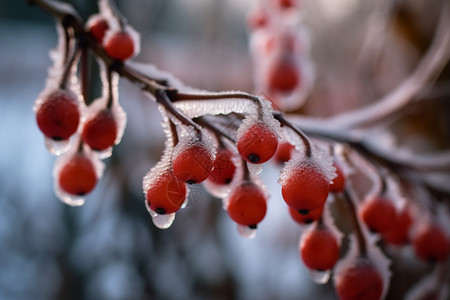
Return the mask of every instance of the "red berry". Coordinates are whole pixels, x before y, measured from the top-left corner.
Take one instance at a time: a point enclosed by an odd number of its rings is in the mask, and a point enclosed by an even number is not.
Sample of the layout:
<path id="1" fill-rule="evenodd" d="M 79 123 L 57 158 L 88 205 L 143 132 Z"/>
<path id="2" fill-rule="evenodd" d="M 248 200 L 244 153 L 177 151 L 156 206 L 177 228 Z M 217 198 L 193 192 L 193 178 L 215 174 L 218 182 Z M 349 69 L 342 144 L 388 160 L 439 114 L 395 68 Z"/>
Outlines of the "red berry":
<path id="1" fill-rule="evenodd" d="M 335 288 L 340 300 L 377 300 L 381 299 L 383 288 L 383 281 L 379 273 L 371 263 L 363 262 L 343 270 L 341 274 L 335 276 Z"/>
<path id="2" fill-rule="evenodd" d="M 257 10 L 250 12 L 247 19 L 247 23 L 250 29 L 254 30 L 265 27 L 267 25 L 268 21 L 267 15 L 261 10 Z"/>
<path id="3" fill-rule="evenodd" d="M 212 170 L 214 162 L 213 158 L 209 150 L 201 145 L 192 145 L 183 150 L 174 158 L 173 163 L 173 170 L 176 177 L 184 182 L 191 184 L 199 183 L 204 181 L 209 175 Z"/>
<path id="4" fill-rule="evenodd" d="M 98 18 L 89 25 L 89 31 L 99 44 L 102 44 L 106 32 L 109 28 L 109 25 L 105 18 Z"/>
<path id="5" fill-rule="evenodd" d="M 324 207 L 324 205 L 320 207 L 312 210 L 306 215 L 301 214 L 296 210 L 290 207 L 289 206 L 289 211 L 291 216 L 293 220 L 300 224 L 310 224 L 313 222 L 319 220 L 322 215 Z"/>
<path id="6" fill-rule="evenodd" d="M 324 271 L 333 268 L 339 257 L 339 247 L 335 237 L 328 229 L 319 227 L 304 234 L 301 239 L 300 248 L 300 254 L 305 265 L 310 269 L 320 271 Z"/>
<path id="7" fill-rule="evenodd" d="M 83 128 L 82 135 L 83 141 L 88 145 L 94 150 L 104 150 L 114 145 L 117 135 L 117 126 L 115 118 L 110 109 L 104 109 L 99 112 L 92 118 L 85 123 Z"/>
<path id="8" fill-rule="evenodd" d="M 394 222 L 396 221 L 397 215 L 396 209 L 391 200 L 381 196 L 372 196 L 365 200 L 361 205 L 359 212 L 361 218 L 367 226 L 372 232 L 381 233 L 388 230 L 392 228 Z"/>
<path id="9" fill-rule="evenodd" d="M 276 4 L 282 9 L 287 9 L 292 8 L 297 6 L 295 0 L 275 0 Z"/>
<path id="10" fill-rule="evenodd" d="M 337 176 L 335 177 L 330 185 L 330 192 L 335 193 L 342 193 L 345 188 L 345 177 L 340 166 L 335 163 L 332 165 L 336 168 L 336 172 Z"/>
<path id="11" fill-rule="evenodd" d="M 154 211 L 159 214 L 168 214 L 173 213 L 180 209 L 184 202 L 186 198 L 187 191 L 185 183 L 177 178 L 171 170 L 163 173 L 159 175 L 151 185 L 147 188 L 146 193 L 146 198 L 148 206 Z"/>
<path id="12" fill-rule="evenodd" d="M 57 90 L 44 98 L 38 107 L 36 113 L 36 118 L 38 126 L 45 136 L 54 140 L 65 140 L 75 133 L 78 127 L 80 118 L 77 96 L 72 92 L 64 90 Z"/>
<path id="13" fill-rule="evenodd" d="M 304 215 L 308 215 L 311 210 L 319 208 L 323 206 L 328 196 L 329 190 L 329 183 L 326 177 L 312 162 L 306 161 L 301 166 L 290 171 L 282 181 L 282 195 L 284 200 L 288 206 L 298 211 Z"/>
<path id="14" fill-rule="evenodd" d="M 397 217 L 394 223 L 391 228 L 384 232 L 382 232 L 382 236 L 387 243 L 394 245 L 403 245 L 409 243 L 409 231 L 411 227 L 413 220 L 410 212 L 408 208 L 404 208 Z"/>
<path id="15" fill-rule="evenodd" d="M 237 143 L 237 147 L 239 152 L 243 159 L 251 163 L 258 164 L 263 163 L 267 161 L 275 154 L 278 144 L 278 139 L 276 135 L 266 124 L 262 123 L 256 123 L 245 130 L 238 138 Z"/>
<path id="16" fill-rule="evenodd" d="M 220 148 L 217 152 L 212 171 L 208 178 L 212 182 L 216 184 L 223 185 L 228 184 L 232 181 L 236 168 L 232 161 L 233 153 L 227 148 Z"/>
<path id="17" fill-rule="evenodd" d="M 440 226 L 436 224 L 432 223 L 428 223 L 421 226 L 418 231 L 415 235 L 413 240 L 413 244 L 416 255 L 422 260 L 431 262 L 440 261 L 442 262 L 446 260 L 449 255 L 450 248 L 450 244 L 449 239 L 446 234 Z"/>
<path id="18" fill-rule="evenodd" d="M 275 60 L 270 67 L 268 71 L 268 87 L 273 90 L 278 92 L 287 93 L 293 91 L 300 81 L 300 76 L 299 71 L 293 59 L 283 57 L 283 58 Z"/>
<path id="19" fill-rule="evenodd" d="M 95 168 L 91 160 L 82 154 L 77 154 L 70 159 L 69 159 L 61 169 L 59 173 L 58 179 L 59 185 L 63 191 L 69 194 L 82 196 L 91 192 L 94 188 L 97 182 L 97 178 Z"/>
<path id="20" fill-rule="evenodd" d="M 295 148 L 293 145 L 288 142 L 281 142 L 283 143 L 279 143 L 278 146 L 277 150 L 275 154 L 275 160 L 280 163 L 284 163 L 290 160 L 292 152 Z"/>
<path id="21" fill-rule="evenodd" d="M 245 182 L 232 191 L 227 208 L 227 211 L 232 220 L 241 225 L 248 226 L 251 228 L 256 228 L 257 224 L 264 218 L 267 210 L 266 198 L 263 192 L 256 184 L 249 182 Z"/>
<path id="22" fill-rule="evenodd" d="M 125 60 L 131 57 L 134 53 L 134 42 L 129 33 L 123 31 L 119 31 L 111 35 L 104 43 L 104 47 L 107 54 L 113 58 L 120 60 Z"/>

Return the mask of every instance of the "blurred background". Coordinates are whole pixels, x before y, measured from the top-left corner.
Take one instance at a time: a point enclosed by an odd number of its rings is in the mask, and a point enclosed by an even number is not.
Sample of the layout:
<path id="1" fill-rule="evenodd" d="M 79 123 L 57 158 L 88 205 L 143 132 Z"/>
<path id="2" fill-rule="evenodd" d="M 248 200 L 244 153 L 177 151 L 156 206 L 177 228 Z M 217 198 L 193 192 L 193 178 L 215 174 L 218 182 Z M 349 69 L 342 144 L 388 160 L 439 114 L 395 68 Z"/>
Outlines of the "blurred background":
<path id="1" fill-rule="evenodd" d="M 72 208 L 62 203 L 54 196 L 52 170 L 55 159 L 46 149 L 43 138 L 36 125 L 32 107 L 37 96 L 43 88 L 50 61 L 48 51 L 56 46 L 57 36 L 52 18 L 37 8 L 26 5 L 25 1 L 0 1 L 0 197 L 0 299 L 317 299 L 337 299 L 331 284 L 319 285 L 312 282 L 298 254 L 299 227 L 289 218 L 288 211 L 282 200 L 277 180 L 281 165 L 267 164 L 261 176 L 271 192 L 267 215 L 254 240 L 243 239 L 237 232 L 235 225 L 221 208 L 221 200 L 210 197 L 199 185 L 192 188 L 190 204 L 178 214 L 173 225 L 167 230 L 156 229 L 145 208 L 141 177 L 160 159 L 164 140 L 157 108 L 125 79 L 120 82 L 120 101 L 128 115 L 128 122 L 122 142 L 115 148 L 113 156 L 106 160 L 107 167 L 104 176 L 83 207 Z M 305 106 L 296 113 L 325 116 L 369 103 L 398 85 L 412 70 L 430 43 L 441 1 L 386 1 L 328 0 L 304 1 L 302 5 L 304 20 L 312 39 L 312 55 L 318 74 L 315 87 Z M 253 92 L 252 66 L 248 52 L 247 13 L 256 0 L 131 0 L 115 2 L 141 36 L 143 50 L 136 60 L 154 63 L 161 69 L 171 72 L 188 85 L 209 90 L 237 90 Z M 442 92 L 422 95 L 433 99 L 432 105 L 410 107 L 400 124 L 394 124 L 396 131 L 411 133 L 403 137 L 402 143 L 420 150 L 449 148 L 450 127 L 448 99 L 448 66 L 440 77 Z M 388 299 L 401 299 L 407 288 L 420 278 L 420 273 L 430 271 L 430 266 L 411 264 L 410 248 L 395 254 L 394 275 Z M 74 0 L 70 1 L 85 19 L 98 9 L 94 0 Z M 375 15 L 383 26 L 368 41 L 365 41 Z M 93 78 L 93 98 L 99 94 L 98 78 Z"/>

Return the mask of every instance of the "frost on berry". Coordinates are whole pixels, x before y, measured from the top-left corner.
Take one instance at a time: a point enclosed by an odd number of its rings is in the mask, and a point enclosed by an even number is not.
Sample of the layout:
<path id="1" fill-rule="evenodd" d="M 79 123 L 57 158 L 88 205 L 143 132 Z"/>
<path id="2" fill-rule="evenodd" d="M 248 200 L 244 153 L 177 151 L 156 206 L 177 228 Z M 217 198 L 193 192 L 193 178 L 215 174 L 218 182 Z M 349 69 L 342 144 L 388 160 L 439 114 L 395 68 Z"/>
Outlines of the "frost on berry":
<path id="1" fill-rule="evenodd" d="M 191 126 L 178 125 L 178 142 L 173 151 L 173 161 L 172 159 L 174 173 L 179 179 L 188 183 L 193 184 L 203 182 L 208 177 L 212 170 L 216 152 L 216 142 L 206 131 L 202 130 L 199 132 Z"/>
<path id="2" fill-rule="evenodd" d="M 74 147 L 63 155 L 59 156 L 54 166 L 53 175 L 55 179 L 54 189 L 57 196 L 62 202 L 72 206 L 78 206 L 83 205 L 85 201 L 84 196 L 93 190 L 97 182 L 102 175 L 104 168 L 104 164 L 88 149 L 83 149 L 80 153 L 76 147 Z"/>
<path id="3" fill-rule="evenodd" d="M 81 106 L 78 97 L 70 91 L 61 89 L 57 89 L 48 91 L 44 90 L 35 102 L 34 110 L 36 114 L 36 120 L 40 129 L 46 137 L 46 144 L 52 154 L 59 155 L 69 148 L 63 147 L 68 145 L 68 139 L 77 131 L 81 115 L 80 108 Z M 59 146 L 59 142 L 63 142 L 63 146 Z"/>
<path id="4" fill-rule="evenodd" d="M 361 204 L 359 210 L 359 214 L 361 218 L 369 229 L 373 232 L 377 233 L 381 233 L 386 231 L 390 229 L 394 222 L 396 221 L 397 215 L 396 207 L 394 205 L 391 199 L 381 195 L 369 195 Z"/>
<path id="5" fill-rule="evenodd" d="M 228 213 L 233 220 L 239 224 L 251 227 L 256 227 L 259 222 L 264 218 L 267 209 L 265 196 L 263 191 L 258 186 L 252 182 L 243 182 L 229 194 L 228 204 L 227 209 Z"/>
<path id="6" fill-rule="evenodd" d="M 382 252 L 375 244 L 377 240 L 370 236 L 367 231 L 363 229 L 363 233 L 366 244 L 366 253 L 362 256 L 358 248 L 358 244 L 354 235 L 350 234 L 350 247 L 345 257 L 338 262 L 335 267 L 333 279 L 336 290 L 341 300 L 374 299 L 383 299 L 388 291 L 391 274 L 389 268 L 390 262 Z"/>
<path id="7" fill-rule="evenodd" d="M 303 214 L 308 215 L 309 211 L 320 207 L 324 204 L 328 196 L 330 182 L 335 176 L 334 168 L 332 166 L 332 158 L 328 156 L 325 152 L 318 148 L 314 148 L 313 153 L 311 157 L 307 157 L 300 153 L 292 158 L 285 166 L 281 172 L 279 182 L 282 188 L 282 195 L 284 200 L 289 206 Z"/>

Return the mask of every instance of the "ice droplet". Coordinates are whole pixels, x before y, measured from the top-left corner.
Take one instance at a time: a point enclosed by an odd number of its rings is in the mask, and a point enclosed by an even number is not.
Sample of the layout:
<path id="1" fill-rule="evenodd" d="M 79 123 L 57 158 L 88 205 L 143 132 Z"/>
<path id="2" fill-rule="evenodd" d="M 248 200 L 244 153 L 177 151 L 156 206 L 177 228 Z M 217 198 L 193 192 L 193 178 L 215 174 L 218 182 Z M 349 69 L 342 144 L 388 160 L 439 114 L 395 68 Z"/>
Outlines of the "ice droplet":
<path id="1" fill-rule="evenodd" d="M 102 151 L 94 151 L 95 155 L 100 159 L 102 160 L 107 158 L 111 156 L 112 154 L 113 147 L 110 147 Z"/>
<path id="2" fill-rule="evenodd" d="M 65 153 L 66 152 L 70 149 L 71 144 L 70 140 L 56 141 L 47 137 L 45 139 L 45 144 L 47 148 L 52 155 L 58 156 Z"/>
<path id="3" fill-rule="evenodd" d="M 247 162 L 247 167 L 250 173 L 254 175 L 256 175 L 260 174 L 263 168 L 263 165 L 261 164 L 252 164 Z"/>
<path id="4" fill-rule="evenodd" d="M 55 186 L 55 193 L 56 195 L 61 201 L 62 202 L 70 206 L 82 206 L 85 202 L 85 198 L 82 196 L 74 195 L 66 193 L 58 186 Z"/>
<path id="5" fill-rule="evenodd" d="M 255 228 L 251 228 L 248 226 L 246 226 L 238 224 L 237 227 L 237 229 L 240 235 L 244 237 L 244 238 L 251 239 L 255 238 L 257 229 Z"/>
<path id="6" fill-rule="evenodd" d="M 331 273 L 331 271 L 329 270 L 321 271 L 309 269 L 309 275 L 312 280 L 316 283 L 319 284 L 323 284 L 327 283 L 330 277 Z"/>
<path id="7" fill-rule="evenodd" d="M 172 224 L 175 218 L 175 213 L 167 214 L 159 214 L 149 208 L 147 200 L 146 202 L 145 200 L 145 205 L 150 215 L 155 226 L 161 229 L 165 229 L 169 228 Z"/>

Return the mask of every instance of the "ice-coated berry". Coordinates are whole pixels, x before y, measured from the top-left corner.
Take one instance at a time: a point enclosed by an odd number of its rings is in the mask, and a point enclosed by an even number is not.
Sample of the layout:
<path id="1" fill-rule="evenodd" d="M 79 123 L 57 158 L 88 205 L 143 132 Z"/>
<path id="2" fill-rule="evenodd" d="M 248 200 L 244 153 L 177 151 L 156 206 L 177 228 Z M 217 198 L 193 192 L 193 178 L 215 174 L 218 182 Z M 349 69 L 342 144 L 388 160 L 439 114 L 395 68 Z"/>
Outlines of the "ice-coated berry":
<path id="1" fill-rule="evenodd" d="M 390 199 L 379 195 L 375 196 L 371 196 L 364 200 L 360 207 L 359 212 L 361 218 L 367 226 L 372 232 L 381 233 L 390 229 L 396 221 L 397 215 L 396 209 L 394 205 Z"/>
<path id="2" fill-rule="evenodd" d="M 217 151 L 212 171 L 208 178 L 212 182 L 216 184 L 223 185 L 229 184 L 233 179 L 236 168 L 232 161 L 233 153 L 227 148 L 221 148 Z"/>
<path id="3" fill-rule="evenodd" d="M 450 242 L 448 237 L 442 228 L 438 224 L 434 223 L 425 223 L 427 224 L 422 224 L 414 236 L 413 241 L 413 246 L 416 254 L 421 260 L 432 262 L 439 261 L 443 262 L 448 258 L 450 249 Z"/>
<path id="4" fill-rule="evenodd" d="M 227 211 L 231 219 L 241 225 L 248 226 L 251 228 L 256 228 L 257 224 L 261 222 L 265 216 L 267 208 L 266 197 L 260 187 L 253 183 L 249 182 L 245 182 L 232 191 L 229 200 Z"/>
<path id="5" fill-rule="evenodd" d="M 312 270 L 323 271 L 333 268 L 339 257 L 339 246 L 335 236 L 327 229 L 320 226 L 302 235 L 300 246 L 300 254 L 305 265 Z"/>
<path id="6" fill-rule="evenodd" d="M 82 154 L 76 154 L 71 158 L 64 164 L 59 172 L 58 177 L 58 182 L 61 189 L 68 194 L 81 196 L 90 193 L 94 188 L 97 182 L 97 178 L 95 168 L 93 163 L 89 158 Z"/>
<path id="7" fill-rule="evenodd" d="M 199 144 L 191 145 L 179 152 L 173 161 L 173 170 L 176 177 L 182 181 L 190 184 L 194 184 L 202 182 L 209 176 L 211 172 L 213 167 L 214 161 L 213 157 L 210 151 L 203 146 Z"/>
<path id="8" fill-rule="evenodd" d="M 309 224 L 313 223 L 313 222 L 319 220 L 322 215 L 324 207 L 324 205 L 320 207 L 309 211 L 308 215 L 304 215 L 300 213 L 296 210 L 290 207 L 287 208 L 289 208 L 289 212 L 293 220 L 302 225 Z"/>
<path id="9" fill-rule="evenodd" d="M 53 92 L 47 95 L 38 106 L 36 112 L 36 118 L 38 126 L 45 136 L 51 139 L 59 141 L 60 140 L 66 140 L 75 133 L 78 127 L 80 119 L 80 115 L 77 96 L 72 92 L 60 89 Z"/>
<path id="10" fill-rule="evenodd" d="M 251 163 L 256 164 L 260 164 L 265 162 L 269 160 L 275 154 L 278 144 L 278 138 L 277 136 L 270 127 L 263 123 L 256 123 L 251 126 L 244 131 L 238 138 L 237 143 L 237 147 L 239 152 L 243 159 Z"/>
<path id="11" fill-rule="evenodd" d="M 117 135 L 117 124 L 113 114 L 110 109 L 103 109 L 85 123 L 83 127 L 82 134 L 83 141 L 93 149 L 99 151 L 107 149 L 114 145 Z"/>
<path id="12" fill-rule="evenodd" d="M 145 191 L 146 195 L 147 206 L 158 214 L 168 214 L 176 212 L 183 204 L 186 198 L 187 191 L 186 184 L 175 176 L 172 170 L 168 170 L 158 175 Z"/>
<path id="13" fill-rule="evenodd" d="M 110 36 L 104 41 L 104 48 L 108 55 L 115 59 L 123 61 L 131 57 L 134 53 L 135 49 L 134 42 L 129 33 L 123 31 L 119 31 L 114 33 Z"/>

